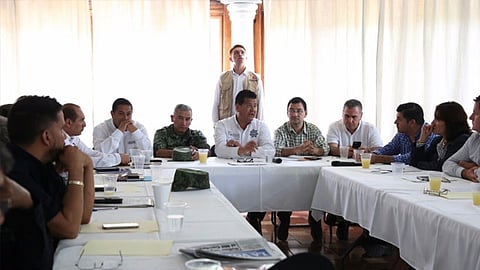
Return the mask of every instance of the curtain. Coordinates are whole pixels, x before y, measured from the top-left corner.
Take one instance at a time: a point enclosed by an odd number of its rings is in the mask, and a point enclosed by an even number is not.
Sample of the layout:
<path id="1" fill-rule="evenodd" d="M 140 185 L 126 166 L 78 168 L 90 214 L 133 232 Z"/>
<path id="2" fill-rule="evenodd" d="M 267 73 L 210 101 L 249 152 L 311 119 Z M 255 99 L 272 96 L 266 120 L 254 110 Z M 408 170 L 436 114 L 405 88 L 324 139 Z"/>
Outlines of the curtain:
<path id="1" fill-rule="evenodd" d="M 72 101 L 79 97 L 79 93 L 91 93 L 90 51 L 90 28 L 87 3 L 83 0 L 57 1 L 43 1 L 25 0 L 19 1 L 5 0 L 0 2 L 0 98 L 2 103 L 13 103 L 18 96 L 32 94 L 55 96 L 60 102 Z"/>
<path id="2" fill-rule="evenodd" d="M 133 105 L 133 119 L 139 121 L 147 127 L 152 142 L 155 130 L 172 123 L 170 117 L 176 104 L 182 103 L 191 106 L 193 111 L 191 128 L 200 129 L 206 133 L 211 132 L 209 138 L 213 139 L 210 108 L 213 97 L 214 82 L 210 80 L 208 72 L 209 60 L 209 0 L 179 0 L 151 1 L 124 0 L 120 1 L 92 1 L 93 25 L 93 36 L 94 98 L 95 124 L 110 117 L 111 105 L 116 98 L 121 97 L 129 99 Z M 206 119 L 202 126 L 202 120 Z"/>
<path id="3" fill-rule="evenodd" d="M 206 119 L 203 127 L 211 127 L 211 112 L 210 105 L 213 99 L 214 81 L 209 73 L 209 0 L 151 0 L 91 1 L 91 14 L 88 0 L 71 0 L 67 1 L 51 0 L 2 0 L 0 4 L 0 103 L 13 103 L 18 96 L 26 94 L 50 95 L 57 98 L 61 103 L 72 102 L 81 106 L 85 114 L 87 126 L 80 138 L 91 146 L 93 127 L 106 119 L 110 118 L 111 105 L 116 98 L 123 97 L 131 101 L 134 109 L 133 118 L 146 126 L 152 140 L 155 130 L 170 124 L 170 117 L 176 104 L 184 103 L 193 107 L 193 119 Z M 202 121 L 193 121 L 192 128 L 202 126 Z M 207 132 L 214 133 L 212 128 L 202 128 Z"/>
<path id="4" fill-rule="evenodd" d="M 350 98 L 360 99 L 364 106 L 363 120 L 376 124 L 386 144 L 397 131 L 393 123 L 396 117 L 396 108 L 399 104 L 412 101 L 422 105 L 426 121 L 433 121 L 433 113 L 436 105 L 446 101 L 458 101 L 469 115 L 473 107 L 472 99 L 480 94 L 480 28 L 480 0 L 447 1 L 393 0 L 371 0 L 367 1 L 349 0 L 326 0 L 322 1 L 306 0 L 264 0 L 265 24 L 265 91 L 269 111 L 284 112 L 269 115 L 269 126 L 274 129 L 287 120 L 286 107 L 288 100 L 294 96 L 300 96 L 307 100 L 308 114 L 306 120 L 317 124 L 323 133 L 327 132 L 329 124 L 341 118 L 343 103 Z"/>

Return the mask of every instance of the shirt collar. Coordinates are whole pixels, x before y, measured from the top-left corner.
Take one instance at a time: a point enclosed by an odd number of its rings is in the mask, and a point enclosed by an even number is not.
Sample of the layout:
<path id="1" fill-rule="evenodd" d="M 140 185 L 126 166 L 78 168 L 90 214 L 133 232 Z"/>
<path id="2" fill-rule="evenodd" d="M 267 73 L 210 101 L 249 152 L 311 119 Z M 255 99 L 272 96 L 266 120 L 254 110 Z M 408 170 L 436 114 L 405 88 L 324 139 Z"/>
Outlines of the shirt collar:
<path id="1" fill-rule="evenodd" d="M 175 133 L 174 126 L 173 124 L 172 124 L 168 126 L 168 129 L 167 127 L 169 133 L 171 137 L 184 137 L 191 136 L 191 129 L 188 128 L 185 133 L 180 135 Z"/>
<path id="2" fill-rule="evenodd" d="M 304 120 L 302 129 L 300 133 L 307 134 L 307 130 L 306 125 L 307 127 L 307 122 L 305 121 Z M 297 134 L 295 130 L 291 125 L 289 121 L 287 123 L 288 130 L 293 133 Z"/>

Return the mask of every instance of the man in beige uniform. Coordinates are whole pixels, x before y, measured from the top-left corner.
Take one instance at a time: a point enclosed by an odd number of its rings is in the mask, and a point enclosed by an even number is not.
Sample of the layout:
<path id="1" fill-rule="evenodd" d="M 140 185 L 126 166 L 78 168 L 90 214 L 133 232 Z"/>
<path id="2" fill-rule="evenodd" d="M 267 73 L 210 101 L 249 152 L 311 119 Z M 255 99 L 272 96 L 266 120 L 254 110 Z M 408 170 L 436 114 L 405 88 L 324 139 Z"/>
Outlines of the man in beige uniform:
<path id="1" fill-rule="evenodd" d="M 254 92 L 257 96 L 257 118 L 261 120 L 263 119 L 263 88 L 260 76 L 250 71 L 246 70 L 246 61 L 247 59 L 245 47 L 237 44 L 232 47 L 229 52 L 230 55 L 229 60 L 234 63 L 233 69 L 222 73 L 216 87 L 212 113 L 212 119 L 215 124 L 219 120 L 235 115 L 234 99 L 239 92 L 243 90 L 249 90 Z"/>

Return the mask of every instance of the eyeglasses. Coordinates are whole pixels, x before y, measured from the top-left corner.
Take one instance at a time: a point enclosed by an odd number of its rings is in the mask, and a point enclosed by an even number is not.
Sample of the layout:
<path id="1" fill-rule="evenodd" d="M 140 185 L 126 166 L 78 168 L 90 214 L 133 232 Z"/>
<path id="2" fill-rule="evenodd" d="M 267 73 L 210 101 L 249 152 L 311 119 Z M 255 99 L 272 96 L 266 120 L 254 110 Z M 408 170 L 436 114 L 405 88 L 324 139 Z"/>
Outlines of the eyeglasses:
<path id="1" fill-rule="evenodd" d="M 292 114 L 296 113 L 301 114 L 305 113 L 304 112 L 304 110 L 302 109 L 289 109 L 289 113 Z"/>
<path id="2" fill-rule="evenodd" d="M 242 158 L 237 159 L 237 162 L 240 163 L 252 163 L 255 161 L 253 160 L 255 159 L 251 158 L 244 157 Z"/>
<path id="3" fill-rule="evenodd" d="M 79 256 L 79 257 L 76 262 L 75 265 L 78 269 L 84 270 L 103 269 L 107 270 L 108 269 L 116 269 L 120 267 L 123 263 L 123 256 L 121 250 L 119 250 L 119 253 L 120 261 L 116 260 L 106 260 L 99 262 L 93 261 L 95 262 L 87 262 L 85 261 L 81 262 L 82 257 L 85 251 L 84 249 L 83 249 Z"/>

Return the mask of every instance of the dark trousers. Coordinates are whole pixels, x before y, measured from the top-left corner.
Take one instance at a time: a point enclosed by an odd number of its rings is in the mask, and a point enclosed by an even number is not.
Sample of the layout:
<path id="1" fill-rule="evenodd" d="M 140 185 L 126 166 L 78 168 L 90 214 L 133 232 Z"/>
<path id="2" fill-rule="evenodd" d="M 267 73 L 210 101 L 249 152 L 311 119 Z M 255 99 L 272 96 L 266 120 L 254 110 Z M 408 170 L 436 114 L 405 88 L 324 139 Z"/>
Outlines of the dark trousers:
<path id="1" fill-rule="evenodd" d="M 288 237 L 288 231 L 290 224 L 290 220 L 292 213 L 291 211 L 280 211 L 276 214 L 280 221 L 277 232 L 278 234 L 278 239 L 281 240 L 286 241 Z M 311 230 L 311 234 L 312 238 L 316 241 L 321 241 L 322 239 L 322 235 L 321 218 L 319 221 L 315 221 L 311 215 L 311 210 L 309 213 L 308 220 Z"/>
<path id="2" fill-rule="evenodd" d="M 248 212 L 247 215 L 247 220 L 255 230 L 260 233 L 261 236 L 262 234 L 261 221 L 263 220 L 266 214 L 266 212 Z"/>

